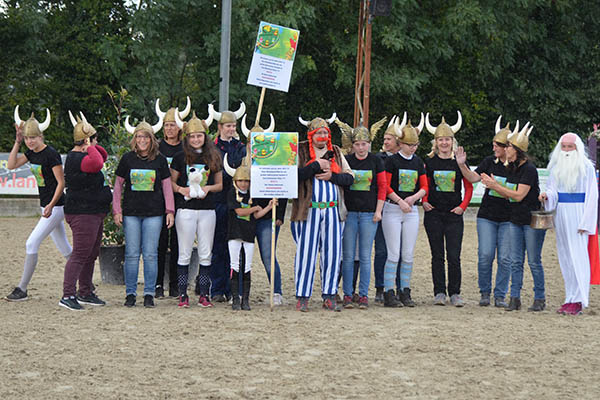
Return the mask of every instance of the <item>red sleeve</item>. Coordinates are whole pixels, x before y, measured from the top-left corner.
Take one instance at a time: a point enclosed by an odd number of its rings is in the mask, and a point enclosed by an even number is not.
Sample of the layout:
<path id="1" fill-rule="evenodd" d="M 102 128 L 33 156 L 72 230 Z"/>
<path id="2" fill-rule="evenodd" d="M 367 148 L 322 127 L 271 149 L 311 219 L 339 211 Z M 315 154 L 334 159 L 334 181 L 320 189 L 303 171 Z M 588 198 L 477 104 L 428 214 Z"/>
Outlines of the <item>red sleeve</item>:
<path id="1" fill-rule="evenodd" d="M 426 187 L 427 187 L 426 191 L 426 195 L 423 197 L 422 202 L 428 202 L 428 189 L 430 186 L 431 181 L 429 177 L 426 175 L 422 175 L 420 176 L 425 176 L 426 180 Z M 421 181 L 421 178 L 418 179 Z"/>
<path id="2" fill-rule="evenodd" d="M 99 145 L 95 145 L 95 147 L 99 152 L 101 155 L 103 159 L 103 161 L 106 161 L 108 157 L 108 153 L 107 152 L 103 147 Z"/>
<path id="3" fill-rule="evenodd" d="M 95 173 L 99 172 L 102 168 L 104 160 L 100 152 L 96 148 L 95 146 L 89 146 L 87 149 L 87 155 L 83 159 L 81 163 L 81 171 L 88 173 Z"/>
<path id="4" fill-rule="evenodd" d="M 461 208 L 465 211 L 469 204 L 471 200 L 473 192 L 473 185 L 465 178 L 463 178 L 462 180 L 465 188 L 465 194 L 464 198 L 462 202 L 459 206 Z"/>
<path id="5" fill-rule="evenodd" d="M 113 191 L 113 199 L 112 203 L 113 215 L 122 214 L 121 201 L 122 191 L 123 185 L 125 181 L 123 177 L 117 176 L 116 175 L 116 179 Z"/>
<path id="6" fill-rule="evenodd" d="M 391 187 L 392 173 L 390 172 L 385 172 L 386 180 L 386 187 L 387 185 L 386 191 L 386 195 L 393 193 L 393 189 Z"/>
<path id="7" fill-rule="evenodd" d="M 429 189 L 428 179 L 426 174 L 423 174 L 419 176 L 419 188 L 424 190 L 425 191 L 425 195 L 423 199 L 426 199 L 428 195 Z"/>
<path id="8" fill-rule="evenodd" d="M 385 200 L 388 192 L 389 186 L 387 182 L 386 176 L 387 172 L 382 171 L 378 173 L 377 174 L 377 183 L 378 191 L 377 200 Z"/>
<path id="9" fill-rule="evenodd" d="M 169 213 L 173 214 L 175 213 L 173 189 L 172 182 L 170 177 L 161 180 L 162 187 L 165 203 L 165 213 Z"/>

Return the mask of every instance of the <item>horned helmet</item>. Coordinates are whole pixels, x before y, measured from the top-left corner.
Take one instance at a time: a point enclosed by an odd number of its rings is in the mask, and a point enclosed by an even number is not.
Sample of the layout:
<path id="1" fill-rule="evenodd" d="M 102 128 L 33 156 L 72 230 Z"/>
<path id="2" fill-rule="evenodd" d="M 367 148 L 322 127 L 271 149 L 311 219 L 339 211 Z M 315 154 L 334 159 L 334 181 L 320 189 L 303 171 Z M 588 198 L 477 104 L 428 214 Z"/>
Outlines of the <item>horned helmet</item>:
<path id="1" fill-rule="evenodd" d="M 155 134 L 162 128 L 164 115 L 158 114 L 159 120 L 155 125 L 151 125 L 143 119 L 135 128 L 129 124 L 129 114 L 126 118 L 124 124 L 126 129 L 130 134 L 134 134 L 140 131 L 144 131 L 150 133 Z"/>
<path id="2" fill-rule="evenodd" d="M 497 120 L 496 122 L 495 129 L 495 135 L 493 138 L 493 142 L 496 142 L 505 145 L 509 144 L 508 143 L 508 136 L 511 132 L 510 127 L 510 123 L 507 123 L 505 127 L 501 129 L 501 121 L 502 115 L 500 115 Z"/>
<path id="3" fill-rule="evenodd" d="M 458 117 L 456 124 L 451 126 L 445 122 L 445 119 L 442 115 L 442 120 L 440 124 L 436 127 L 432 126 L 429 120 L 429 113 L 426 114 L 425 119 L 425 123 L 428 131 L 433 134 L 435 139 L 442 137 L 450 137 L 454 138 L 454 136 L 461 127 L 462 125 L 462 117 L 460 111 L 457 111 Z"/>
<path id="4" fill-rule="evenodd" d="M 214 118 L 217 122 L 221 124 L 234 123 L 245 114 L 246 108 L 245 103 L 241 100 L 240 105 L 238 110 L 234 112 L 230 111 L 226 111 L 220 112 L 214 111 L 214 107 L 212 110 L 212 114 Z"/>
<path id="5" fill-rule="evenodd" d="M 14 120 L 16 125 L 22 128 L 23 136 L 26 137 L 35 137 L 43 135 L 43 132 L 49 127 L 51 119 L 49 108 L 45 110 L 47 111 L 45 120 L 43 123 L 39 123 L 35 118 L 33 112 L 28 120 L 22 121 L 19 116 L 19 105 L 16 105 L 14 112 Z"/>
<path id="6" fill-rule="evenodd" d="M 275 121 L 273 115 L 274 114 L 270 114 L 270 124 L 268 128 L 264 129 L 258 124 L 258 120 L 255 124 L 252 129 L 248 129 L 246 123 L 246 116 L 248 115 L 244 115 L 242 119 L 241 127 L 243 135 L 247 138 L 250 139 L 252 131 L 253 132 L 263 132 L 270 133 L 274 131 L 275 127 Z"/>
<path id="7" fill-rule="evenodd" d="M 338 115 L 334 112 L 330 118 L 326 120 L 322 118 L 317 117 L 309 121 L 305 121 L 300 115 L 298 118 L 299 122 L 303 125 L 307 127 L 309 132 L 313 132 L 320 128 L 327 128 L 329 131 L 329 125 L 334 122 Z"/>
<path id="8" fill-rule="evenodd" d="M 422 131 L 424 124 L 424 117 L 422 112 L 420 118 L 419 124 L 415 127 L 411 126 L 411 121 L 409 118 L 407 123 L 407 115 L 405 111 L 403 119 L 403 123 L 400 124 L 399 129 L 399 135 L 397 136 L 397 140 L 405 144 L 414 145 L 419 143 L 419 137 Z"/>
<path id="9" fill-rule="evenodd" d="M 351 153 L 353 142 L 362 141 L 372 142 L 378 132 L 385 123 L 388 117 L 385 117 L 373 124 L 370 130 L 361 124 L 358 127 L 354 128 L 336 118 L 335 121 L 342 133 L 342 147 L 346 154 L 350 154 Z"/>
<path id="10" fill-rule="evenodd" d="M 207 119 L 203 120 L 197 117 L 195 111 L 192 112 L 192 117 L 188 122 L 183 122 L 179 117 L 180 114 L 177 107 L 175 110 L 175 121 L 178 127 L 182 129 L 184 136 L 193 133 L 207 133 L 209 126 L 213 123 L 214 107 L 211 103 L 208 106 L 208 115 Z"/>
<path id="11" fill-rule="evenodd" d="M 68 112 L 70 120 L 73 126 L 73 134 L 74 142 L 79 142 L 94 135 L 96 132 L 95 128 L 89 123 L 82 112 L 75 118 L 70 110 Z"/>
<path id="12" fill-rule="evenodd" d="M 524 152 L 527 152 L 528 148 L 530 134 L 534 127 L 534 126 L 529 127 L 530 123 L 531 122 L 527 122 L 523 128 L 519 132 L 519 122 L 517 121 L 515 128 L 507 137 L 509 143 L 514 147 L 516 147 Z"/>
<path id="13" fill-rule="evenodd" d="M 155 112 L 160 118 L 161 114 L 163 118 L 163 122 L 175 122 L 175 116 L 176 108 L 174 107 L 169 108 L 166 112 L 161 111 L 159 103 L 161 99 L 157 99 L 155 105 Z M 191 109 L 191 102 L 189 96 L 187 96 L 187 101 L 186 106 L 183 111 L 178 112 L 179 119 L 184 120 L 188 116 Z"/>

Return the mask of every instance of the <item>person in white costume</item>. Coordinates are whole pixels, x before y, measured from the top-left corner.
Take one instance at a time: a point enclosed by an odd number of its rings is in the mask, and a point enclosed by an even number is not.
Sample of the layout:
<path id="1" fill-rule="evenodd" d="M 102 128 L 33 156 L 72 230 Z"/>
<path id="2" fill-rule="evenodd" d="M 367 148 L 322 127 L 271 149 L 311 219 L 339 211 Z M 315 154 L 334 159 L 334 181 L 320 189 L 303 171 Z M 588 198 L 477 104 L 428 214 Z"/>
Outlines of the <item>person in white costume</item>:
<path id="1" fill-rule="evenodd" d="M 565 285 L 565 302 L 557 313 L 577 315 L 582 313 L 582 309 L 588 306 L 590 285 L 590 263 L 588 253 L 588 236 L 596 234 L 598 199 L 598 191 L 595 168 L 585 153 L 584 145 L 579 136 L 573 133 L 566 133 L 562 137 L 552 153 L 548 166 L 549 172 L 549 178 L 546 192 L 540 194 L 540 200 L 545 201 L 546 210 L 556 209 L 554 220 L 559 261 Z"/>

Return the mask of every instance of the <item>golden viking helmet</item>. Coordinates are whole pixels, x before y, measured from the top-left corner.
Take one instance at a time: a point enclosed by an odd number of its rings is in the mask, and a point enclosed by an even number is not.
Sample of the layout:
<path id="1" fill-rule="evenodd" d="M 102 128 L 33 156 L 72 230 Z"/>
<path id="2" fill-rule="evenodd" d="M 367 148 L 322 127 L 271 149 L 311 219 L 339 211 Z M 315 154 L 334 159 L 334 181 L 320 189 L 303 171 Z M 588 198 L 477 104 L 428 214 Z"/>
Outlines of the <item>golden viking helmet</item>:
<path id="1" fill-rule="evenodd" d="M 131 126 L 129 123 L 129 116 L 127 116 L 124 123 L 126 129 L 130 134 L 134 134 L 141 131 L 147 132 L 150 134 L 155 134 L 161 129 L 163 124 L 163 120 L 162 116 L 159 116 L 159 121 L 154 125 L 150 125 L 145 119 L 141 122 L 135 127 Z"/>
<path id="2" fill-rule="evenodd" d="M 220 112 L 214 111 L 214 108 L 212 108 L 212 113 L 213 117 L 217 122 L 221 124 L 234 123 L 245 114 L 246 108 L 245 104 L 242 100 L 240 106 L 238 110 L 234 112 L 230 111 L 226 111 Z"/>
<path id="3" fill-rule="evenodd" d="M 175 121 L 178 127 L 183 130 L 183 134 L 185 135 L 193 133 L 199 133 L 201 132 L 206 134 L 210 125 L 212 124 L 213 120 L 213 114 L 214 108 L 212 104 L 208 104 L 208 118 L 205 120 L 199 119 L 196 115 L 194 110 L 192 113 L 192 117 L 188 122 L 183 122 L 179 117 L 180 114 L 177 107 L 174 114 L 175 116 Z"/>
<path id="4" fill-rule="evenodd" d="M 515 128 L 508 136 L 508 142 L 524 152 L 527 152 L 528 148 L 530 134 L 534 127 L 533 126 L 529 127 L 530 123 L 528 121 L 521 131 L 519 131 L 519 122 L 517 121 Z"/>
<path id="5" fill-rule="evenodd" d="M 410 118 L 406 123 L 407 115 L 405 111 L 404 115 L 403 122 L 400 126 L 400 133 L 397 137 L 397 140 L 405 144 L 413 145 L 419 143 L 419 136 L 422 131 L 424 124 L 424 118 L 423 113 L 421 113 L 420 124 L 416 127 L 412 127 Z"/>
<path id="6" fill-rule="evenodd" d="M 248 130 L 246 123 L 246 116 L 248 115 L 244 115 L 242 121 L 241 126 L 242 132 L 245 137 L 249 139 L 251 138 L 251 133 L 254 132 L 263 132 L 270 133 L 274 131 L 275 127 L 275 121 L 273 115 L 274 114 L 270 114 L 270 124 L 268 128 L 264 129 L 259 125 L 257 121 L 252 129 Z"/>
<path id="7" fill-rule="evenodd" d="M 510 127 L 510 123 L 507 123 L 505 127 L 501 129 L 501 121 L 502 115 L 500 115 L 497 120 L 495 127 L 495 135 L 493 139 L 493 142 L 495 142 L 506 145 L 508 142 L 508 136 L 511 132 Z"/>
<path id="8" fill-rule="evenodd" d="M 173 107 L 168 109 L 166 113 L 161 110 L 159 104 L 160 99 L 157 99 L 155 105 L 155 111 L 158 116 L 163 116 L 163 122 L 175 122 L 175 116 L 176 108 Z M 183 120 L 188 116 L 191 109 L 191 102 L 189 96 L 187 96 L 187 103 L 185 109 L 177 113 L 180 119 Z"/>
<path id="9" fill-rule="evenodd" d="M 441 123 L 436 127 L 432 126 L 429 121 L 429 113 L 426 114 L 425 121 L 426 126 L 428 131 L 433 134 L 435 139 L 442 137 L 450 137 L 454 138 L 455 133 L 461 128 L 462 122 L 462 117 L 460 111 L 457 111 L 458 117 L 457 121 L 455 125 L 450 126 L 445 122 L 445 118 L 443 116 Z"/>
<path id="10" fill-rule="evenodd" d="M 241 165 L 237 168 L 232 168 L 228 163 L 227 154 L 226 152 L 223 163 L 224 168 L 228 175 L 232 176 L 233 182 L 235 186 L 235 181 L 240 180 L 246 180 L 250 181 L 251 154 L 247 154 L 242 160 Z"/>
<path id="11" fill-rule="evenodd" d="M 322 118 L 317 117 L 309 121 L 303 120 L 301 116 L 297 117 L 300 123 L 308 128 L 308 131 L 313 131 L 317 129 L 325 127 L 329 129 L 329 125 L 335 121 L 337 117 L 335 111 L 330 118 L 326 120 Z"/>
<path id="12" fill-rule="evenodd" d="M 372 125 L 370 131 L 364 126 L 362 124 L 353 129 L 347 124 L 336 118 L 335 122 L 339 127 L 342 133 L 342 147 L 346 154 L 350 154 L 352 149 L 352 144 L 357 141 L 364 141 L 371 142 L 375 137 L 377 133 L 385 123 L 388 117 L 385 117 Z"/>
<path id="13" fill-rule="evenodd" d="M 89 123 L 82 112 L 75 118 L 70 110 L 68 112 L 71 122 L 73 126 L 73 134 L 74 142 L 79 142 L 94 135 L 96 132 L 95 128 Z"/>
<path id="14" fill-rule="evenodd" d="M 15 124 L 23 128 L 22 132 L 24 137 L 34 137 L 41 136 L 43 133 L 49 126 L 51 119 L 49 109 L 47 111 L 46 120 L 41 124 L 35 119 L 33 111 L 28 120 L 24 122 L 20 119 L 19 114 L 19 107 L 18 104 L 15 108 L 14 115 Z"/>

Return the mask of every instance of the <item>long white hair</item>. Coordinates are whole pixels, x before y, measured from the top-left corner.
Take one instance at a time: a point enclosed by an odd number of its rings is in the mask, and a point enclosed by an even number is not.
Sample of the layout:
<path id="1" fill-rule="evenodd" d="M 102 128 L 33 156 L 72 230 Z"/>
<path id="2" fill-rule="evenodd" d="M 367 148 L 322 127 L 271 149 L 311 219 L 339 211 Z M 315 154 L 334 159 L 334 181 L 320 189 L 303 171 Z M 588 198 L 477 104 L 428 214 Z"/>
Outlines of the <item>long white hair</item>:
<path id="1" fill-rule="evenodd" d="M 587 165 L 593 165 L 588 156 L 583 142 L 579 136 L 571 132 L 563 134 L 551 154 L 548 168 L 552 176 L 559 186 L 563 187 L 569 192 L 573 192 L 575 189 L 579 180 L 585 176 Z M 561 146 L 562 139 L 567 135 L 575 137 L 576 151 L 566 152 L 562 151 Z"/>

